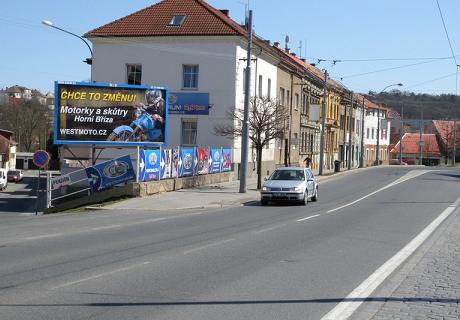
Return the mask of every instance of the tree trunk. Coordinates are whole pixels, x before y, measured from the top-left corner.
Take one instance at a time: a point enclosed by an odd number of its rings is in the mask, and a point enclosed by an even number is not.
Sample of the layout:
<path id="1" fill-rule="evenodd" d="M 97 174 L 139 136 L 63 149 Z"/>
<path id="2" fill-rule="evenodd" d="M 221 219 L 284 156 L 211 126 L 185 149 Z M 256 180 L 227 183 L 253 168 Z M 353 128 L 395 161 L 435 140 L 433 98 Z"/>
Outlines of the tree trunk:
<path id="1" fill-rule="evenodd" d="M 263 149 L 262 148 L 258 148 L 256 149 L 257 157 L 257 177 L 258 175 L 257 184 L 257 189 L 261 189 L 262 173 L 262 153 Z"/>

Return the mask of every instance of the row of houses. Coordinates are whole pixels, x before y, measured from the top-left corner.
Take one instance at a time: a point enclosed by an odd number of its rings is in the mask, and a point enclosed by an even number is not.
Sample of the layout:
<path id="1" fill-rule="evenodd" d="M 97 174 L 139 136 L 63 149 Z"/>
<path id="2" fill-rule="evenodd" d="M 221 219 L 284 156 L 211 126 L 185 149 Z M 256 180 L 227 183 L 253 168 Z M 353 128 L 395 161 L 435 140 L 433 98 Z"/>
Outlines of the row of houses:
<path id="1" fill-rule="evenodd" d="M 54 97 L 53 93 L 49 92 L 43 95 L 40 91 L 22 86 L 14 85 L 14 86 L 3 88 L 5 89 L 0 89 L 0 106 L 5 105 L 19 106 L 32 99 L 36 99 L 39 103 L 43 105 L 47 105 L 52 107 L 54 104 Z"/>
<path id="2" fill-rule="evenodd" d="M 227 110 L 243 108 L 248 36 L 247 28 L 231 19 L 228 10 L 218 10 L 202 0 L 165 0 L 88 32 L 84 36 L 93 43 L 93 51 L 91 75 L 92 81 L 103 83 L 124 83 L 168 86 L 173 94 L 193 97 L 196 93 L 207 93 L 209 97 L 208 111 L 204 113 L 170 114 L 168 134 L 170 146 L 187 146 L 200 145 L 221 146 L 235 148 L 234 160 L 239 163 L 241 139 L 228 139 L 214 134 L 214 126 L 227 120 Z M 272 142 L 263 152 L 263 173 L 281 165 L 304 165 L 306 159 L 314 169 L 318 169 L 320 158 L 320 137 L 322 120 L 325 116 L 324 169 L 333 169 L 335 160 L 341 160 L 343 165 L 349 161 L 353 167 L 359 166 L 362 154 L 364 166 L 374 165 L 378 156 L 381 163 L 388 163 L 389 157 L 388 153 L 390 121 L 382 121 L 378 134 L 378 119 L 388 119 L 388 109 L 379 106 L 360 94 L 352 92 L 339 82 L 327 77 L 324 71 L 308 63 L 286 48 L 255 35 L 252 48 L 250 96 L 270 98 L 287 107 L 289 115 L 285 124 L 284 137 Z M 322 113 L 322 104 L 325 99 L 326 113 Z M 255 151 L 249 161 L 255 161 Z"/>

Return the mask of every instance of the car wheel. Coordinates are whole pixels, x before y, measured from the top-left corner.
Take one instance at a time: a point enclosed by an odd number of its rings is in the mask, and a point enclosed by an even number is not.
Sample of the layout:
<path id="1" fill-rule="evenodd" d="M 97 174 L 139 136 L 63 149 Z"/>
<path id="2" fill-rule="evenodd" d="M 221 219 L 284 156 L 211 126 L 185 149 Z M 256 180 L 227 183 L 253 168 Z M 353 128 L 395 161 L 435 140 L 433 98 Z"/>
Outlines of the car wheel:
<path id="1" fill-rule="evenodd" d="M 310 199 L 314 202 L 316 202 L 318 199 L 318 188 L 316 188 L 314 196 Z"/>
<path id="2" fill-rule="evenodd" d="M 307 205 L 308 203 L 308 195 L 307 191 L 305 191 L 303 200 L 301 202 L 302 205 Z"/>
<path id="3" fill-rule="evenodd" d="M 262 206 L 266 206 L 268 203 L 268 201 L 266 200 L 261 200 L 261 202 Z"/>

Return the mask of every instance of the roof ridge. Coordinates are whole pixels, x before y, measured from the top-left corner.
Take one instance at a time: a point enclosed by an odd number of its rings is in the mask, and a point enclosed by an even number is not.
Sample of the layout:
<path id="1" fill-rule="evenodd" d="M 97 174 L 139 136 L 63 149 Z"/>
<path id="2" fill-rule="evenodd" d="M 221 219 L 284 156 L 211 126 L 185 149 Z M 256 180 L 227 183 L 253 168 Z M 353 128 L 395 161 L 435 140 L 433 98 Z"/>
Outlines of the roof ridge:
<path id="1" fill-rule="evenodd" d="M 213 14 L 223 22 L 225 23 L 234 30 L 244 36 L 247 36 L 248 32 L 235 21 L 228 16 L 221 12 L 219 9 L 215 8 L 203 0 L 191 0 L 198 3 L 203 6 L 206 10 Z M 165 0 L 163 1 L 167 1 L 169 0 Z"/>

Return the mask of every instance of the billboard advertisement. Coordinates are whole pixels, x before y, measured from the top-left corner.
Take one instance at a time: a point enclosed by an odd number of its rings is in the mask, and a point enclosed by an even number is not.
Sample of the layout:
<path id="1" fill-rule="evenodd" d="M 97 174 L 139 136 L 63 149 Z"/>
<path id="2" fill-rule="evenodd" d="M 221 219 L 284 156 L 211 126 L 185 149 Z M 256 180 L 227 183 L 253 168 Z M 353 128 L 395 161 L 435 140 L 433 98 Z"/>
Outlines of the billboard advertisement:
<path id="1" fill-rule="evenodd" d="M 172 155 L 171 158 L 171 178 L 174 178 L 179 177 L 179 153 L 180 149 L 179 148 L 175 148 L 171 150 Z"/>
<path id="2" fill-rule="evenodd" d="M 231 171 L 232 169 L 232 149 L 222 149 L 222 170 L 220 171 L 224 172 Z"/>
<path id="3" fill-rule="evenodd" d="M 218 148 L 220 149 L 211 149 L 211 153 L 212 159 L 211 157 L 209 172 L 212 173 L 217 173 L 221 172 L 222 160 L 222 149 Z"/>
<path id="4" fill-rule="evenodd" d="M 209 159 L 209 148 L 206 147 L 204 148 L 197 147 L 196 150 L 197 167 L 196 171 L 198 175 L 206 174 L 208 173 Z"/>
<path id="5" fill-rule="evenodd" d="M 130 156 L 129 155 L 120 157 L 113 160 L 101 163 L 91 167 L 85 169 L 91 191 L 96 192 L 105 189 L 110 188 L 116 185 L 130 181 L 135 179 L 135 174 L 131 160 Z"/>
<path id="6" fill-rule="evenodd" d="M 55 144 L 88 144 L 111 145 L 158 145 L 167 143 L 167 115 L 168 92 L 165 88 L 146 86 L 98 84 L 94 83 L 65 83 L 55 82 L 55 134 L 54 139 Z"/>
<path id="7" fill-rule="evenodd" d="M 168 110 L 169 114 L 177 114 L 200 115 L 209 115 L 209 110 L 210 106 L 209 99 L 209 93 L 186 93 L 182 92 L 178 93 L 174 92 L 169 95 L 169 99 Z"/>
<path id="8" fill-rule="evenodd" d="M 172 177 L 171 173 L 172 167 L 171 168 L 172 160 L 172 150 L 170 149 L 163 149 L 161 153 L 160 172 L 161 179 L 166 179 Z"/>
<path id="9" fill-rule="evenodd" d="M 147 182 L 145 181 L 160 180 L 160 170 L 161 154 L 159 149 L 154 150 L 139 150 L 139 177 L 140 181 Z"/>
<path id="10" fill-rule="evenodd" d="M 194 172 L 195 157 L 193 148 L 187 149 L 182 149 L 181 147 L 179 157 L 179 175 L 180 177 L 189 176 L 193 176 Z"/>

